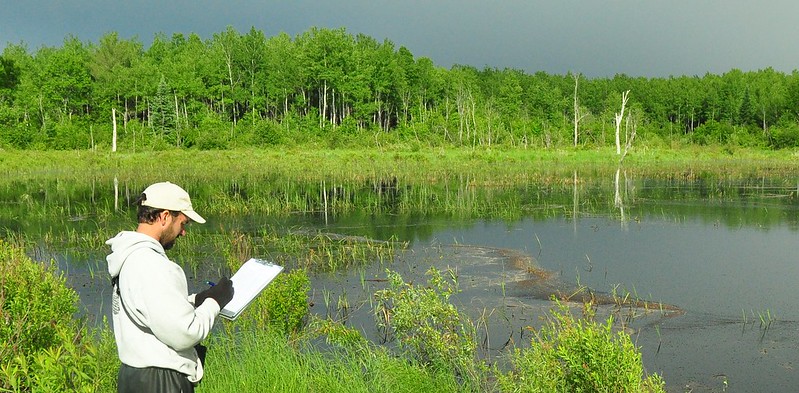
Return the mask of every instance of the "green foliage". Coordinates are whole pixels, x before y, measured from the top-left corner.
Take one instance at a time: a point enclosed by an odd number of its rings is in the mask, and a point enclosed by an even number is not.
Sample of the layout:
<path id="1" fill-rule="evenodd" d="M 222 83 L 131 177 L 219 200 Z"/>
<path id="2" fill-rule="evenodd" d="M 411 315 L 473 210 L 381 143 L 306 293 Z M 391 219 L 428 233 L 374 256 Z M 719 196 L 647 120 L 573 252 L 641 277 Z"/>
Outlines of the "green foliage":
<path id="1" fill-rule="evenodd" d="M 90 127 L 78 121 L 65 120 L 52 125 L 52 131 L 49 132 L 49 139 L 48 144 L 53 148 L 59 150 L 71 150 L 75 149 L 79 150 L 88 148 L 93 146 L 94 136 Z"/>
<path id="2" fill-rule="evenodd" d="M 609 317 L 605 324 L 600 324 L 594 321 L 590 305 L 585 305 L 586 316 L 582 318 L 573 316 L 567 306 L 558 303 L 558 309 L 551 312 L 552 319 L 536 332 L 529 349 L 516 349 L 511 357 L 512 370 L 506 374 L 499 375 L 499 385 L 503 391 L 526 392 L 664 392 L 664 384 L 660 377 L 656 374 L 645 377 L 640 353 L 625 332 L 613 330 L 613 318 Z"/>
<path id="3" fill-rule="evenodd" d="M 298 333 L 303 327 L 309 311 L 308 300 L 308 293 L 310 289 L 310 280 L 305 270 L 300 269 L 289 272 L 283 272 L 277 276 L 236 321 L 236 325 L 240 328 L 259 328 L 268 327 L 272 330 L 286 335 Z"/>
<path id="4" fill-rule="evenodd" d="M 195 129 L 191 130 L 186 136 L 185 141 L 185 146 L 198 148 L 202 150 L 211 150 L 224 149 L 228 147 L 228 143 L 231 125 L 222 120 L 220 116 L 211 112 L 206 112 Z"/>
<path id="5" fill-rule="evenodd" d="M 28 258 L 22 250 L 0 240 L 0 299 L 2 303 L 0 318 L 5 321 L 0 327 L 0 390 L 18 391 L 67 392 L 103 392 L 113 390 L 118 363 L 113 339 L 107 326 L 97 341 L 72 317 L 77 309 L 78 296 L 53 270 L 36 263 Z"/>
<path id="6" fill-rule="evenodd" d="M 457 291 L 455 278 L 450 271 L 450 280 L 445 279 L 437 269 L 431 268 L 427 273 L 430 277 L 426 286 L 420 286 L 404 282 L 397 272 L 387 271 L 389 287 L 374 293 L 377 304 L 374 311 L 378 326 L 387 338 L 392 337 L 397 339 L 401 349 L 410 357 L 433 370 L 442 370 L 453 373 L 468 386 L 478 387 L 480 383 L 478 363 L 475 358 L 477 348 L 474 329 L 468 318 L 460 314 L 456 307 L 449 302 L 449 297 Z"/>
<path id="7" fill-rule="evenodd" d="M 285 143 L 284 128 L 277 122 L 270 120 L 259 120 L 254 127 L 255 133 L 255 145 L 260 146 L 273 146 L 280 145 Z"/>
<path id="8" fill-rule="evenodd" d="M 755 126 L 737 127 L 728 140 L 728 145 L 738 147 L 761 148 L 765 146 L 767 141 L 766 135 L 763 130 Z"/>
<path id="9" fill-rule="evenodd" d="M 111 330 L 107 326 L 101 330 L 97 339 L 91 337 L 84 327 L 76 332 L 66 328 L 58 328 L 59 345 L 40 350 L 28 355 L 17 355 L 11 361 L 0 366 L 0 388 L 15 392 L 21 391 L 48 392 L 108 392 L 116 389 L 116 375 L 119 365 L 115 343 Z"/>
<path id="10" fill-rule="evenodd" d="M 0 142 L 17 148 L 38 149 L 90 148 L 86 130 L 107 128 L 110 111 L 115 108 L 123 123 L 138 122 L 148 128 L 137 148 L 156 150 L 171 146 L 210 149 L 319 143 L 332 148 L 413 143 L 423 146 L 528 146 L 563 147 L 572 145 L 573 75 L 527 74 L 518 70 L 456 66 L 448 70 L 435 66 L 429 58 L 416 58 L 405 48 L 360 34 L 352 35 L 344 29 L 314 28 L 293 38 L 284 33 L 269 37 L 254 29 L 241 33 L 230 27 L 205 41 L 195 34 L 156 35 L 148 49 L 137 39 L 123 39 L 115 32 L 105 34 L 97 44 L 85 44 L 69 36 L 60 47 L 42 47 L 30 55 L 24 46 L 8 45 L 0 58 L 0 108 L 11 108 L 15 121 L 6 121 L 0 112 Z M 638 142 L 669 146 L 683 139 L 698 145 L 747 143 L 751 146 L 790 146 L 792 129 L 781 123 L 777 140 L 770 145 L 732 135 L 750 127 L 758 127 L 766 133 L 785 116 L 795 116 L 791 105 L 799 95 L 799 73 L 787 75 L 770 68 L 754 71 L 732 70 L 724 74 L 699 77 L 632 78 L 625 75 L 581 80 L 577 94 L 585 116 L 578 131 L 580 147 L 608 146 L 617 110 L 621 91 L 633 92 L 629 108 L 640 126 Z M 206 113 L 212 113 L 222 125 L 206 124 Z M 659 138 L 646 139 L 644 129 L 659 133 Z M 16 125 L 23 121 L 25 134 Z M 80 128 L 57 130 L 68 125 Z"/>
<path id="11" fill-rule="evenodd" d="M 73 328 L 72 316 L 77 310 L 78 297 L 76 293 L 65 285 L 63 277 L 58 276 L 53 267 L 46 267 L 30 260 L 22 250 L 0 240 L 0 298 L 2 305 L 0 320 L 6 321 L 0 327 L 0 342 L 4 343 L 0 358 L 5 362 L 20 351 L 37 351 L 61 344 L 58 332 L 60 328 Z"/>
<path id="12" fill-rule="evenodd" d="M 791 148 L 799 146 L 799 124 L 790 122 L 786 122 L 770 129 L 771 138 L 770 139 L 770 145 L 775 148 Z"/>
<path id="13" fill-rule="evenodd" d="M 153 130 L 157 135 L 166 136 L 171 134 L 174 130 L 176 126 L 175 105 L 171 90 L 166 81 L 164 76 L 162 75 L 155 94 L 151 100 L 151 121 Z"/>
<path id="14" fill-rule="evenodd" d="M 11 93 L 16 88 L 19 83 L 20 68 L 19 68 L 12 59 L 0 56 L 0 106 L 4 105 L 7 101 L 11 101 Z"/>
<path id="15" fill-rule="evenodd" d="M 735 131 L 733 127 L 727 123 L 718 122 L 714 120 L 711 120 L 706 123 L 697 127 L 691 135 L 692 141 L 697 144 L 701 145 L 718 144 L 723 144 L 727 142 L 727 140 Z"/>
<path id="16" fill-rule="evenodd" d="M 328 319 L 314 318 L 308 328 L 310 336 L 323 336 L 327 343 L 344 349 L 354 351 L 365 351 L 369 348 L 369 343 L 361 332 L 351 327 L 346 326 L 339 322 Z"/>

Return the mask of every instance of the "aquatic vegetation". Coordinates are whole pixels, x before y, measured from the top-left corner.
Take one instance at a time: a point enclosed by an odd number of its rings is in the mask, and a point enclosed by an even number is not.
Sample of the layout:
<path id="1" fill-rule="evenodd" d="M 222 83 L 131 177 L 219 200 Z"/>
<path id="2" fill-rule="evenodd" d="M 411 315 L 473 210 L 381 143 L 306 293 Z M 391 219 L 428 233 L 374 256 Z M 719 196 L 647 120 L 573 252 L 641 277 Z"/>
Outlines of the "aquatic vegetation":
<path id="1" fill-rule="evenodd" d="M 52 152 L 5 152 L 0 168 L 6 174 L 0 182 L 0 226 L 12 231 L 40 234 L 64 232 L 66 227 L 76 232 L 100 232 L 105 237 L 130 226 L 133 199 L 151 182 L 169 179 L 186 187 L 209 218 L 264 216 L 286 219 L 299 214 L 327 220 L 344 216 L 385 217 L 438 216 L 464 218 L 549 218 L 555 216 L 576 217 L 598 215 L 617 216 L 620 212 L 612 190 L 617 165 L 612 154 L 601 151 L 529 151 L 525 150 L 495 151 L 465 149 L 398 151 L 388 155 L 367 151 L 298 149 L 293 151 L 249 150 L 214 152 L 163 151 L 155 161 L 146 153 Z M 716 209 L 727 209 L 730 203 L 792 204 L 798 193 L 793 175 L 799 166 L 787 153 L 751 152 L 730 157 L 690 151 L 681 154 L 652 150 L 628 156 L 625 167 L 626 180 L 620 190 L 626 217 L 640 217 L 650 214 L 700 214 L 675 201 L 701 199 L 723 201 Z M 766 213 L 752 209 L 735 209 L 722 215 L 730 227 L 749 222 L 765 226 L 781 218 L 776 210 Z M 85 242 L 76 236 L 57 233 L 69 242 Z M 667 210 L 651 201 L 673 201 Z"/>
<path id="2" fill-rule="evenodd" d="M 593 321 L 590 304 L 585 305 L 583 311 L 584 317 L 574 317 L 567 306 L 558 303 L 558 307 L 551 312 L 548 322 L 540 329 L 535 331 L 530 348 L 515 350 L 511 356 L 511 372 L 499 375 L 499 385 L 503 391 L 540 392 L 665 392 L 663 380 L 657 374 L 645 375 L 640 355 L 627 334 L 614 330 L 612 315 L 604 324 Z"/>
<path id="3" fill-rule="evenodd" d="M 476 338 L 473 324 L 449 302 L 449 297 L 458 290 L 454 279 L 446 280 L 436 268 L 431 268 L 427 273 L 430 277 L 427 285 L 423 286 L 405 282 L 398 273 L 388 271 L 389 286 L 375 293 L 377 304 L 374 311 L 378 326 L 383 333 L 385 339 L 397 340 L 400 348 L 409 356 L 422 364 L 435 370 L 445 370 L 453 373 L 466 385 L 476 388 L 480 387 L 480 365 L 476 360 Z"/>
<path id="4" fill-rule="evenodd" d="M 308 294 L 311 285 L 306 271 L 299 269 L 278 275 L 263 292 L 249 305 L 247 311 L 238 318 L 235 323 L 229 323 L 227 327 L 243 330 L 249 330 L 268 329 L 288 336 L 298 334 L 304 326 L 309 313 Z M 232 271 L 239 267 L 232 267 Z"/>

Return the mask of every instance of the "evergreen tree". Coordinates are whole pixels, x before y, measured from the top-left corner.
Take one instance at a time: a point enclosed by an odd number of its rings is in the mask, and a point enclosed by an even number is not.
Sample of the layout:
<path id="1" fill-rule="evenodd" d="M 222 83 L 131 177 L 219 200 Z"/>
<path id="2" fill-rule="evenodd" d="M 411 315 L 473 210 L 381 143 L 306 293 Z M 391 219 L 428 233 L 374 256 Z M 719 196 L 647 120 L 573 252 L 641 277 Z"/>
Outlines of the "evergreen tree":
<path id="1" fill-rule="evenodd" d="M 11 102 L 11 94 L 19 82 L 19 75 L 20 71 L 13 60 L 0 56 L 0 104 L 6 101 Z"/>
<path id="2" fill-rule="evenodd" d="M 162 74 L 155 96 L 151 98 L 150 115 L 151 126 L 155 134 L 166 137 L 172 134 L 175 129 L 176 120 L 175 117 L 175 105 L 172 97 L 172 93 L 170 88 L 166 82 L 165 78 Z"/>

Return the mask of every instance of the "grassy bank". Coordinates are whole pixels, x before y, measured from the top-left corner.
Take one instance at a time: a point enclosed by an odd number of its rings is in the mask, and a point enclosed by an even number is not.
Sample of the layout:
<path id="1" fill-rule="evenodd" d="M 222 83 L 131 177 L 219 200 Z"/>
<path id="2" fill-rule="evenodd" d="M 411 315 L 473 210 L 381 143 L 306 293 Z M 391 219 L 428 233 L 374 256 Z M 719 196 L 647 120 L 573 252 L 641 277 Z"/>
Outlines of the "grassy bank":
<path id="1" fill-rule="evenodd" d="M 3 151 L 0 155 L 0 170 L 9 175 L 7 179 L 92 178 L 98 181 L 117 178 L 136 179 L 145 182 L 168 173 L 173 177 L 200 179 L 215 177 L 222 173 L 229 174 L 233 177 L 291 174 L 299 180 L 318 180 L 341 181 L 372 177 L 395 176 L 399 178 L 432 183 L 459 176 L 472 176 L 476 181 L 501 183 L 544 179 L 577 171 L 613 171 L 620 166 L 619 158 L 612 149 L 585 150 L 469 149 L 404 149 L 332 150 L 307 147 L 284 150 L 222 150 L 218 151 L 172 150 L 138 153 L 86 151 Z M 646 149 L 629 154 L 620 165 L 627 170 L 646 174 L 659 173 L 665 175 L 676 172 L 707 171 L 736 175 L 740 172 L 765 174 L 786 172 L 799 169 L 799 157 L 794 151 L 736 150 L 691 148 L 678 150 Z"/>
<path id="2" fill-rule="evenodd" d="M 262 213 L 270 214 L 351 212 L 357 210 L 379 215 L 398 212 L 439 213 L 476 217 L 518 217 L 523 211 L 540 210 L 536 195 L 517 196 L 536 187 L 560 188 L 566 198 L 575 192 L 564 188 L 591 181 L 612 181 L 616 172 L 622 168 L 625 178 L 641 178 L 680 182 L 702 179 L 709 184 L 719 181 L 759 181 L 762 177 L 792 179 L 799 170 L 799 160 L 794 152 L 751 150 L 730 151 L 721 149 L 652 150 L 643 149 L 627 156 L 621 166 L 613 150 L 535 150 L 457 149 L 327 150 L 310 148 L 287 150 L 238 150 L 204 151 L 176 150 L 142 153 L 117 153 L 82 151 L 5 151 L 0 156 L 0 171 L 6 175 L 0 181 L 0 203 L 24 207 L 29 212 L 79 219 L 86 216 L 105 215 L 125 207 L 146 186 L 157 181 L 169 180 L 182 185 L 203 200 L 207 213 L 220 215 Z"/>
<path id="3" fill-rule="evenodd" d="M 356 242 L 352 245 L 314 233 L 294 233 L 284 223 L 293 216 L 347 215 L 354 223 L 371 222 L 375 228 L 393 227 L 404 220 L 414 229 L 413 216 L 436 216 L 456 219 L 542 217 L 584 214 L 618 214 L 612 190 L 619 159 L 614 150 L 438 149 L 328 150 L 311 147 L 288 150 L 229 150 L 213 151 L 171 150 L 143 153 L 115 153 L 87 151 L 5 151 L 0 154 L 0 171 L 8 175 L 0 178 L 0 228 L 10 234 L 33 234 L 36 238 L 29 241 L 63 245 L 70 249 L 103 249 L 105 240 L 130 225 L 130 204 L 141 190 L 154 181 L 171 180 L 187 188 L 212 224 L 191 229 L 199 236 L 187 238 L 180 250 L 213 251 L 222 245 L 244 241 L 258 253 L 278 257 L 307 247 L 317 252 L 299 263 L 311 268 L 327 265 L 329 270 L 358 264 L 347 257 L 363 252 L 383 258 L 384 250 L 391 254 L 394 248 L 381 243 Z M 677 200 L 712 196 L 719 199 L 747 198 L 757 190 L 767 194 L 761 178 L 784 179 L 773 185 L 782 195 L 795 188 L 799 159 L 790 151 L 730 150 L 718 149 L 659 150 L 651 149 L 634 150 L 623 162 L 623 179 L 659 179 L 667 183 L 648 184 L 634 192 L 642 199 Z M 374 229 L 375 233 L 362 234 L 383 240 L 397 239 L 400 243 L 415 236 L 412 232 L 400 237 Z M 280 225 L 242 225 L 253 217 L 279 217 Z M 753 220 L 738 208 L 731 222 L 736 225 Z M 732 181 L 735 187 L 721 191 L 717 184 Z M 646 207 L 637 207 L 637 214 L 647 214 Z M 190 255 L 186 260 L 204 260 Z M 790 198 L 778 199 L 790 204 Z"/>

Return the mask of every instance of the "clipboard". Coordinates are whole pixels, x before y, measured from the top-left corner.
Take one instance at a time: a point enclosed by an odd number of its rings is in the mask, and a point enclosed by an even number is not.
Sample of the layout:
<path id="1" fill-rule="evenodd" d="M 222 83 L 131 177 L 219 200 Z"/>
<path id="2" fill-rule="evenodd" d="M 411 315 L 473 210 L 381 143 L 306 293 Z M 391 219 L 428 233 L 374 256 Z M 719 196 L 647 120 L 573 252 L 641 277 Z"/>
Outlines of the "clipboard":
<path id="1" fill-rule="evenodd" d="M 234 298 L 221 310 L 220 315 L 229 320 L 235 320 L 240 314 L 265 288 L 283 269 L 283 267 L 262 259 L 252 258 L 243 264 L 231 278 L 234 290 Z"/>

